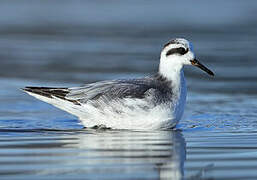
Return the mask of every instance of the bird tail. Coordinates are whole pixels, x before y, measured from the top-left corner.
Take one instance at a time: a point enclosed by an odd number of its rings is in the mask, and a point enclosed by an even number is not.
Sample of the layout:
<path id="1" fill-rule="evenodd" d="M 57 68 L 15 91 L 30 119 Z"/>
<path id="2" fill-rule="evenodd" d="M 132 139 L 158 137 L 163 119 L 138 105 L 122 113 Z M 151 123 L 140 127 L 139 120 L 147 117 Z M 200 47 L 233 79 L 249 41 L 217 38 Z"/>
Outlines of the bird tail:
<path id="1" fill-rule="evenodd" d="M 61 99 L 65 99 L 65 96 L 69 93 L 68 88 L 60 88 L 44 87 L 24 87 L 26 88 L 22 88 L 22 90 L 28 93 L 33 96 L 36 94 L 36 95 L 43 96 L 49 98 L 51 98 L 56 97 Z"/>
<path id="2" fill-rule="evenodd" d="M 65 96 L 69 93 L 69 89 L 67 88 L 61 88 L 43 87 L 26 87 L 21 89 L 30 95 L 40 100 L 55 106 L 56 107 L 63 110 L 75 115 L 77 114 L 76 110 L 77 108 L 75 107 L 81 104 L 78 101 L 66 99 Z"/>

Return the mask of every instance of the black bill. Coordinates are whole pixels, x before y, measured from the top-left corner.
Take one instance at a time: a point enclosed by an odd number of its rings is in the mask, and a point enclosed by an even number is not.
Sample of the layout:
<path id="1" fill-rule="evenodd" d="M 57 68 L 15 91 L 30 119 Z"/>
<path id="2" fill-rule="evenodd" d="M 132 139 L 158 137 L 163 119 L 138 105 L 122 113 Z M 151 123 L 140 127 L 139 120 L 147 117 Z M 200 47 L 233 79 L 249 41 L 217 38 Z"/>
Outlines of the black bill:
<path id="1" fill-rule="evenodd" d="M 214 73 L 202 64 L 197 60 L 195 59 L 190 61 L 192 62 L 191 63 L 192 65 L 197 67 L 208 73 L 209 75 L 214 76 Z"/>

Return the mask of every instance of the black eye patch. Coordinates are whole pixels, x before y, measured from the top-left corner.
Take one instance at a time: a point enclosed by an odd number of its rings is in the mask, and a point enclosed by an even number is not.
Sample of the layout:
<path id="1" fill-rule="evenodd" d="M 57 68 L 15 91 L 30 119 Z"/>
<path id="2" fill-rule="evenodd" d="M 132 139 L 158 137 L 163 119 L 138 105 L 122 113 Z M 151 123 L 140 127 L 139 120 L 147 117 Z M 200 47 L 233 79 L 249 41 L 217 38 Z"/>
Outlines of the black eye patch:
<path id="1" fill-rule="evenodd" d="M 170 50 L 166 53 L 166 57 L 167 56 L 174 54 L 178 54 L 183 55 L 187 53 L 188 51 L 189 50 L 182 47 L 178 47 L 180 48 L 174 48 Z"/>

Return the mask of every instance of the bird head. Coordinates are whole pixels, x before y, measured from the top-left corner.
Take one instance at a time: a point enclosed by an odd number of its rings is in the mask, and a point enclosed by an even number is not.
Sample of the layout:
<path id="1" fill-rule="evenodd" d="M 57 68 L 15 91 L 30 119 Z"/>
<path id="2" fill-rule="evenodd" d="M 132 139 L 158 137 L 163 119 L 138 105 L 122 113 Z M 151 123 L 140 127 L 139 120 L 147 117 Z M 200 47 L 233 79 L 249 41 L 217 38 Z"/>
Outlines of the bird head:
<path id="1" fill-rule="evenodd" d="M 179 69 L 179 70 L 185 65 L 192 65 L 197 67 L 201 69 L 207 73 L 212 76 L 214 76 L 214 73 L 205 66 L 198 61 L 195 57 L 195 55 L 193 51 L 193 47 L 191 43 L 185 39 L 181 38 L 171 39 L 168 43 L 165 44 L 161 53 L 161 65 L 163 66 L 167 66 L 162 68 L 164 71 L 169 69 L 170 68 Z"/>

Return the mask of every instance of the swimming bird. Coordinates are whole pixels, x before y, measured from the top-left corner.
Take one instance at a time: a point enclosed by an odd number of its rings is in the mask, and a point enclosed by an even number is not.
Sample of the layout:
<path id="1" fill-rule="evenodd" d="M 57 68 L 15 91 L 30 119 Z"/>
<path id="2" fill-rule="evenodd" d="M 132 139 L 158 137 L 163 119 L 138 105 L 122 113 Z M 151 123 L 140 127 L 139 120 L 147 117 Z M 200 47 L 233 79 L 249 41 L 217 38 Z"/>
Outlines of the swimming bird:
<path id="1" fill-rule="evenodd" d="M 181 118 L 183 114 L 187 94 L 186 83 L 184 75 L 184 65 L 192 65 L 197 67 L 208 73 L 209 75 L 214 76 L 214 73 L 198 61 L 195 57 L 191 43 L 185 39 L 181 38 L 177 38 L 171 40 L 163 46 L 160 56 L 159 71 L 154 75 L 136 79 L 122 79 L 96 82 L 78 87 L 65 88 L 43 87 L 25 87 L 23 90 L 29 94 L 41 100 L 53 105 L 78 117 L 82 124 L 86 127 L 91 127 L 102 126 L 115 129 L 135 129 L 139 130 L 164 129 L 175 127 Z"/>

